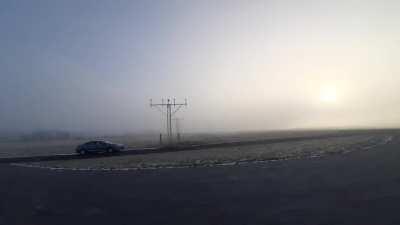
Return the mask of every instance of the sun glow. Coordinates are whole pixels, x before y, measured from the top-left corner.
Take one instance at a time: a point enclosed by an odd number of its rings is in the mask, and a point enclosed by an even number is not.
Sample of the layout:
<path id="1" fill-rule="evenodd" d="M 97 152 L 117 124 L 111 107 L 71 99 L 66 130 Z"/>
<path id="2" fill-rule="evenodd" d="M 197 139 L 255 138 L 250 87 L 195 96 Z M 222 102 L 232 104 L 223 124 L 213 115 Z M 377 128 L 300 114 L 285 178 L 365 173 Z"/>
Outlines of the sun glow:
<path id="1" fill-rule="evenodd" d="M 320 93 L 320 99 L 322 102 L 329 103 L 333 103 L 337 102 L 338 98 L 338 95 L 337 88 L 332 86 L 327 86 L 329 87 L 325 87 L 321 88 Z"/>

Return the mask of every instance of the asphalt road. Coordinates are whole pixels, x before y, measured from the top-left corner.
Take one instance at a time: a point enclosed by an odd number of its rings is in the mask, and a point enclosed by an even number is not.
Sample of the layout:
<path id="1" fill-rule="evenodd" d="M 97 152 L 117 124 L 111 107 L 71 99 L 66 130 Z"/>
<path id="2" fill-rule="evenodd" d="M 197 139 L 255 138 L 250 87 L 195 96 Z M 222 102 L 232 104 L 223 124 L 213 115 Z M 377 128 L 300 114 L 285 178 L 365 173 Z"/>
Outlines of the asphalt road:
<path id="1" fill-rule="evenodd" d="M 54 171 L 43 169 L 26 168 L 0 164 L 0 224 L 8 225 L 17 224 L 21 225 L 94 224 L 175 224 L 220 224 L 292 224 L 319 225 L 348 224 L 377 225 L 400 224 L 400 136 L 396 135 L 392 142 L 366 151 L 359 151 L 344 155 L 339 155 L 318 159 L 293 160 L 225 167 L 102 172 L 98 171 Z"/>

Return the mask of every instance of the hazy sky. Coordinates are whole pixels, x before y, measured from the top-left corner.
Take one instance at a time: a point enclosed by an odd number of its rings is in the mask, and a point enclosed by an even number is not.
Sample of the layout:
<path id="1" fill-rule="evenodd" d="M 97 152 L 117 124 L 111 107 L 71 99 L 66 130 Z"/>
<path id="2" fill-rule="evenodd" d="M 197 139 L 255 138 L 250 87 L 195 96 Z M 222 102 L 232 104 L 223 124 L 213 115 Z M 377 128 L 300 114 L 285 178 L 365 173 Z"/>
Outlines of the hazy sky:
<path id="1" fill-rule="evenodd" d="M 0 131 L 23 131 L 55 129 L 77 131 L 120 132 L 164 129 L 159 111 L 149 108 L 148 100 L 175 97 L 179 100 L 189 99 L 189 107 L 178 114 L 184 121 L 184 129 L 192 131 L 217 131 L 339 127 L 396 127 L 400 125 L 400 1 L 349 1 L 303 1 L 299 0 L 253 1 L 200 1 L 194 0 L 92 1 L 54 0 L 44 1 L 0 0 Z"/>

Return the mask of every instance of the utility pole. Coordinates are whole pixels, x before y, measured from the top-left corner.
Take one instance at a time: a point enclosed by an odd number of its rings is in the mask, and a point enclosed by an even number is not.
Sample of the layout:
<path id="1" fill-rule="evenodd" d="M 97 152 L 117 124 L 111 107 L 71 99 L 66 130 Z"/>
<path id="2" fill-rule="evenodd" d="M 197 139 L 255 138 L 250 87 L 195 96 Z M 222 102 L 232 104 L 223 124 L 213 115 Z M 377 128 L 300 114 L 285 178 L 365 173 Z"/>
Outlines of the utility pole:
<path id="1" fill-rule="evenodd" d="M 175 118 L 173 119 L 175 122 L 175 127 L 177 142 L 179 143 L 181 140 L 181 130 L 180 123 L 181 119 L 179 118 Z"/>
<path id="2" fill-rule="evenodd" d="M 187 107 L 187 102 L 186 98 L 184 103 L 176 103 L 175 97 L 173 100 L 169 99 L 168 98 L 166 102 L 162 99 L 161 103 L 159 103 L 153 104 L 152 99 L 150 99 L 150 107 L 154 107 L 158 109 L 162 114 L 167 116 L 167 136 L 169 145 L 173 144 L 172 127 L 172 116 L 180 110 L 183 106 Z M 164 109 L 166 109 L 166 112 L 164 112 Z"/>

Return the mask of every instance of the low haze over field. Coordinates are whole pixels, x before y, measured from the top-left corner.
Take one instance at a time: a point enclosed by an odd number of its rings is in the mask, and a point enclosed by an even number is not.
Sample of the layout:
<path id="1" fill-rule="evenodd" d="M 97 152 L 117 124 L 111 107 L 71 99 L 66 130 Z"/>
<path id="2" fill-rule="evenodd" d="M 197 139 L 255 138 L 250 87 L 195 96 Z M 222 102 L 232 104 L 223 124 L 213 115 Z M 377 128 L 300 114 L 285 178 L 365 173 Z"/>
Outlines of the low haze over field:
<path id="1" fill-rule="evenodd" d="M 2 0 L 0 7 L 0 132 L 16 132 L 38 130 L 63 130 L 93 132 L 118 132 L 160 130 L 164 121 L 157 111 L 149 107 L 149 99 L 159 100 L 173 96 L 180 100 L 188 99 L 189 107 L 178 114 L 184 119 L 184 128 L 188 131 L 214 131 L 346 127 L 398 127 L 400 123 L 400 66 L 398 62 L 400 55 L 400 1 L 296 1 L 120 1 L 34 1 Z"/>

